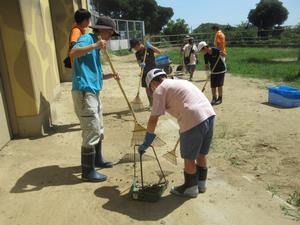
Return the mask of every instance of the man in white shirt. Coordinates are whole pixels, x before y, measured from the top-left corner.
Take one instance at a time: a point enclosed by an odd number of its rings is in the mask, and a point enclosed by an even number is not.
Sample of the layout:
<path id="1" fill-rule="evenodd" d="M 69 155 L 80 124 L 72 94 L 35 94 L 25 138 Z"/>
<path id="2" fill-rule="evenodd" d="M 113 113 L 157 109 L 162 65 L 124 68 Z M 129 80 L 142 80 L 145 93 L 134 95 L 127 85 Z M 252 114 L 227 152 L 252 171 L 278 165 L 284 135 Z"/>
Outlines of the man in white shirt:
<path id="1" fill-rule="evenodd" d="M 187 67 L 187 70 L 190 75 L 190 76 L 189 80 L 192 81 L 193 76 L 196 66 L 197 59 L 196 54 L 197 50 L 198 51 L 196 46 L 193 42 L 193 38 L 191 36 L 188 40 L 188 43 L 183 47 L 184 57 L 184 61 Z"/>

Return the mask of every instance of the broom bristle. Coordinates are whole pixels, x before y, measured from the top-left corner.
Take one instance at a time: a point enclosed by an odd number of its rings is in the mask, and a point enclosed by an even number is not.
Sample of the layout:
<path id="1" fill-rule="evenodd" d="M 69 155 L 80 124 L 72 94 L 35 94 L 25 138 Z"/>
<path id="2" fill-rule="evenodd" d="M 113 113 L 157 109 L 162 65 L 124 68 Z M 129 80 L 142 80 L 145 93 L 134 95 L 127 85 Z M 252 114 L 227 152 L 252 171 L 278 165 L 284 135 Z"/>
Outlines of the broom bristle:
<path id="1" fill-rule="evenodd" d="M 177 157 L 174 151 L 175 150 L 168 152 L 162 156 L 164 157 L 164 158 L 170 162 L 175 165 L 177 165 Z"/>
<path id="2" fill-rule="evenodd" d="M 147 130 L 141 125 L 137 123 L 135 123 L 135 127 L 134 128 L 132 137 L 131 142 L 131 146 L 138 145 L 142 144 L 144 142 L 144 138 Z M 156 136 L 152 144 L 153 146 L 158 147 L 165 145 L 166 143 L 157 136 Z"/>
<path id="3" fill-rule="evenodd" d="M 145 108 L 138 94 L 133 101 L 131 103 L 132 109 L 135 111 L 139 111 Z"/>

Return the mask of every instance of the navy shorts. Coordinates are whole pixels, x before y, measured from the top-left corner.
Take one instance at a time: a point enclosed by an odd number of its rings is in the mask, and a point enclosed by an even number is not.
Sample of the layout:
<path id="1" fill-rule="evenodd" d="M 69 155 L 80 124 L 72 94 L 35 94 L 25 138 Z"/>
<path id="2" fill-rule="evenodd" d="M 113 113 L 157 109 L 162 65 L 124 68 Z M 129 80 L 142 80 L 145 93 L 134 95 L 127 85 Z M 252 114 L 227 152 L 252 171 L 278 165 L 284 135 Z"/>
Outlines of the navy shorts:
<path id="1" fill-rule="evenodd" d="M 189 130 L 180 134 L 180 150 L 181 156 L 183 159 L 194 160 L 199 156 L 199 154 L 207 155 L 208 154 L 213 135 L 214 120 L 215 116 L 212 116 Z"/>
<path id="2" fill-rule="evenodd" d="M 224 85 L 224 81 L 225 73 L 220 73 L 222 74 L 211 74 L 211 88 L 222 87 Z"/>

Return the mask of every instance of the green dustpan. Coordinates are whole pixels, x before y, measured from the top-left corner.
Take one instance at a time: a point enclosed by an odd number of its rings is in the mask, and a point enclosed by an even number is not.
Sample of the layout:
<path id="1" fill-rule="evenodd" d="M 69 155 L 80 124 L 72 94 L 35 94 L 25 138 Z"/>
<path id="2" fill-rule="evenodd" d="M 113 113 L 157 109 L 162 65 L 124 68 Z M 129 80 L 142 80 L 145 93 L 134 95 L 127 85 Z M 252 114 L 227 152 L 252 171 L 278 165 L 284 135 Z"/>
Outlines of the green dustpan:
<path id="1" fill-rule="evenodd" d="M 135 145 L 134 148 L 134 173 L 133 182 L 131 187 L 130 192 L 132 199 L 137 200 L 151 202 L 155 202 L 160 200 L 163 193 L 166 189 L 168 185 L 168 183 L 166 179 L 158 159 L 155 151 L 153 147 L 151 146 L 153 150 L 156 159 L 164 180 L 159 182 L 155 184 L 144 185 L 143 176 L 142 155 L 140 155 L 140 161 L 141 179 L 141 183 L 138 182 L 138 178 L 136 174 L 136 159 L 135 155 L 136 150 L 139 145 Z"/>

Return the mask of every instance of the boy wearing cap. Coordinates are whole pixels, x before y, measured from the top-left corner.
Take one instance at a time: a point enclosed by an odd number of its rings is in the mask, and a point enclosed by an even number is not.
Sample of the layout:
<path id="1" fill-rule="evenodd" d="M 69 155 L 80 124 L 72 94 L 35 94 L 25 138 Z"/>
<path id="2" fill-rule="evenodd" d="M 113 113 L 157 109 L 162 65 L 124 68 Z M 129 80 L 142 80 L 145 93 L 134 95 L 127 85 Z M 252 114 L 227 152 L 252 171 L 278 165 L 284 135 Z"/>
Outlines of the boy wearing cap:
<path id="1" fill-rule="evenodd" d="M 208 72 L 209 66 L 208 64 L 210 64 L 211 72 L 211 78 L 210 76 L 211 82 L 212 99 L 211 104 L 214 105 L 221 104 L 222 102 L 223 93 L 223 89 L 225 74 L 227 70 L 226 65 L 222 58 L 226 56 L 226 54 L 218 49 L 219 48 L 209 47 L 206 42 L 202 41 L 201 41 L 198 46 L 198 50 L 204 54 L 205 68 Z"/>
<path id="2" fill-rule="evenodd" d="M 70 56 L 74 59 L 72 78 L 72 94 L 75 112 L 79 119 L 82 132 L 81 160 L 82 172 L 82 179 L 84 180 L 98 182 L 106 180 L 108 177 L 95 171 L 95 166 L 105 168 L 112 167 L 112 163 L 104 160 L 102 156 L 103 123 L 101 102 L 99 98 L 99 93 L 102 89 L 104 79 L 112 78 L 119 79 L 118 74 L 108 74 L 103 77 L 102 67 L 100 61 L 100 48 L 102 49 L 106 48 L 106 42 L 113 36 L 119 35 L 116 29 L 115 23 L 110 17 L 100 16 L 95 25 L 90 27 L 93 29 L 93 34 L 86 34 L 81 36 L 70 52 Z"/>
<path id="3" fill-rule="evenodd" d="M 184 62 L 186 66 L 187 70 L 190 75 L 190 76 L 189 80 L 192 81 L 193 76 L 196 66 L 197 59 L 196 56 L 197 49 L 196 45 L 194 45 L 193 41 L 193 37 L 190 37 L 186 40 L 188 40 L 188 43 L 182 48 L 184 55 Z"/>
<path id="4" fill-rule="evenodd" d="M 155 59 L 155 53 L 160 54 L 161 50 L 156 47 L 153 46 L 150 42 L 146 42 L 145 46 L 142 42 L 136 39 L 132 39 L 131 41 L 130 39 L 130 52 L 132 48 L 133 49 L 135 50 L 135 55 L 138 63 L 143 70 L 142 81 L 142 87 L 146 88 L 146 93 L 148 98 L 149 104 L 149 108 L 153 107 L 152 106 L 152 94 L 151 89 L 147 88 L 146 81 L 145 81 L 147 73 L 152 69 L 156 68 Z M 145 62 L 142 60 L 144 60 L 145 52 L 147 52 L 145 60 Z"/>
<path id="5" fill-rule="evenodd" d="M 68 54 L 72 48 L 76 43 L 78 39 L 81 35 L 85 34 L 85 27 L 86 29 L 89 25 L 91 21 L 91 15 L 89 11 L 81 8 L 82 9 L 79 9 L 75 12 L 74 17 L 75 22 L 72 26 L 69 37 L 69 45 Z M 65 67 L 67 68 L 71 68 L 73 63 L 74 59 L 68 56 L 64 61 Z"/>
<path id="6" fill-rule="evenodd" d="M 181 156 L 184 160 L 184 177 L 185 181 L 183 185 L 172 187 L 171 192 L 172 194 L 190 197 L 197 197 L 198 193 L 204 193 L 206 190 L 207 166 L 207 156 L 212 138 L 213 134 L 213 128 L 215 113 L 210 103 L 203 93 L 194 85 L 190 81 L 175 79 L 177 80 L 167 79 L 166 73 L 159 69 L 154 69 L 148 72 L 146 80 L 147 85 L 153 92 L 153 105 L 151 115 L 148 121 L 147 130 L 144 141 L 139 147 L 140 154 L 143 154 L 153 141 L 156 135 L 154 133 L 159 117 L 167 112 L 177 119 L 180 129 L 180 150 Z"/>

